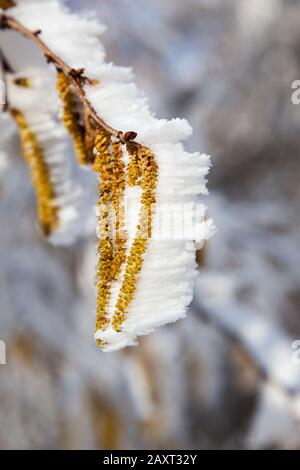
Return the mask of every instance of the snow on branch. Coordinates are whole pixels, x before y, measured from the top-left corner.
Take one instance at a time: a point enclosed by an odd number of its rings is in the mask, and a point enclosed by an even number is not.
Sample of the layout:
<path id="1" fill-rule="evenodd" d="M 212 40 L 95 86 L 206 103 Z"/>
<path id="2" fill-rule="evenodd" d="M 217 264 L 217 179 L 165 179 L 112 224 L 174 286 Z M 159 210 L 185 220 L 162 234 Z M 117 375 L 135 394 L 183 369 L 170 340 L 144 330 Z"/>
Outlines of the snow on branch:
<path id="1" fill-rule="evenodd" d="M 112 351 L 128 345 L 135 345 L 137 336 L 148 334 L 156 327 L 183 318 L 192 299 L 193 283 L 196 273 L 195 250 L 196 242 L 200 244 L 215 232 L 213 221 L 204 219 L 206 208 L 198 197 L 207 194 L 206 178 L 210 165 L 209 155 L 186 152 L 181 142 L 191 135 L 192 129 L 185 119 L 158 119 L 150 112 L 148 101 L 133 81 L 131 70 L 105 62 L 105 54 L 98 37 L 105 28 L 92 18 L 72 14 L 60 1 L 40 2 L 36 0 L 17 0 L 15 6 L 0 13 L 0 27 L 3 31 L 12 30 L 23 35 L 40 49 L 48 62 L 56 68 L 58 93 L 61 101 L 61 122 L 70 135 L 81 167 L 96 173 L 99 181 L 99 201 L 96 208 L 98 244 L 98 258 L 96 282 L 98 292 L 95 339 L 104 351 Z M 59 196 L 56 184 L 59 171 L 54 171 L 56 178 L 53 178 L 53 158 L 48 159 L 42 144 L 46 137 L 40 131 L 38 114 L 29 110 L 24 89 L 19 103 L 14 103 L 14 90 L 8 97 L 8 107 L 18 123 L 38 196 L 41 219 L 50 221 L 52 239 L 60 229 L 59 217 L 55 210 L 57 201 L 64 202 Z M 161 214 L 166 206 L 177 221 L 171 225 L 184 227 L 179 233 L 163 233 L 161 226 Z M 34 81 L 26 71 L 22 70 L 21 83 L 29 92 Z"/>

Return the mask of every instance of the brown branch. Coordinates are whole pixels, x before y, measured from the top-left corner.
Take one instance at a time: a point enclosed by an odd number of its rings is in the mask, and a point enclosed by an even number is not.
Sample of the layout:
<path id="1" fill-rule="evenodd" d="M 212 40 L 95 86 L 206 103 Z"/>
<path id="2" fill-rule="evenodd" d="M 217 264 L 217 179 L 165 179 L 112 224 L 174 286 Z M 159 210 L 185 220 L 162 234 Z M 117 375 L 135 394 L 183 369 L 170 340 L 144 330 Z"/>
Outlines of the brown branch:
<path id="1" fill-rule="evenodd" d="M 57 69 L 63 71 L 69 78 L 77 95 L 88 111 L 92 124 L 97 128 L 101 127 L 111 135 L 116 137 L 123 144 L 139 146 L 139 144 L 133 141 L 137 134 L 133 131 L 124 133 L 111 127 L 99 116 L 94 108 L 87 98 L 83 87 L 85 83 L 92 83 L 94 82 L 84 75 L 84 69 L 73 69 L 51 50 L 43 40 L 38 36 L 41 34 L 41 30 L 31 31 L 12 17 L 2 13 L 0 16 L 0 29 L 10 29 L 20 33 L 29 39 L 39 47 L 43 52 L 47 62 L 52 63 L 56 66 Z"/>

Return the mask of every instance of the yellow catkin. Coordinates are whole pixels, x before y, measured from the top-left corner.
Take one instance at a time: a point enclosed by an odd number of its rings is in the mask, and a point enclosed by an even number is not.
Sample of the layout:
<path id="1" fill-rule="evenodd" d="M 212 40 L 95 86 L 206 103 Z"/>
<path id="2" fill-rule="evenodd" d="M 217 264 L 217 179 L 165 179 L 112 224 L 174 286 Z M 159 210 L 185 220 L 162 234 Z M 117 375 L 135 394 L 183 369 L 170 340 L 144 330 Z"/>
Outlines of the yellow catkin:
<path id="1" fill-rule="evenodd" d="M 141 206 L 136 236 L 131 247 L 127 260 L 124 277 L 117 300 L 114 315 L 112 321 L 112 327 L 119 333 L 126 318 L 127 310 L 134 297 L 137 287 L 138 277 L 142 268 L 144 257 L 147 247 L 149 238 L 151 238 L 152 222 L 152 213 L 153 205 L 156 201 L 155 191 L 157 182 L 158 168 L 154 155 L 147 147 L 135 148 L 129 149 L 130 157 L 130 162 L 128 166 L 128 181 L 131 186 L 137 185 L 142 187 Z"/>
<path id="2" fill-rule="evenodd" d="M 19 77 L 15 79 L 14 80 L 14 84 L 18 86 L 20 86 L 26 88 L 30 88 L 32 85 L 32 83 L 30 79 L 26 77 Z"/>
<path id="3" fill-rule="evenodd" d="M 36 135 L 31 130 L 22 112 L 12 108 L 11 113 L 19 128 L 22 148 L 22 152 L 31 172 L 31 175 L 36 194 L 38 216 L 40 224 L 45 235 L 48 235 L 54 231 L 59 226 L 58 210 L 57 206 L 54 204 L 55 196 L 53 185 L 50 179 L 49 171 L 47 165 L 44 160 L 42 148 L 40 146 Z"/>
<path id="4" fill-rule="evenodd" d="M 57 74 L 57 88 L 62 104 L 63 110 L 62 121 L 65 127 L 72 138 L 77 158 L 80 164 L 87 164 L 91 162 L 91 157 L 89 152 L 87 151 L 85 141 L 85 135 L 84 126 L 80 124 L 78 117 L 76 97 L 71 88 L 71 84 L 69 79 L 61 70 Z"/>
<path id="5" fill-rule="evenodd" d="M 96 152 L 93 170 L 99 174 L 100 184 L 99 219 L 98 224 L 99 236 L 97 276 L 97 285 L 98 291 L 96 317 L 96 331 L 105 329 L 109 323 L 107 308 L 109 303 L 112 283 L 120 278 L 122 266 L 126 261 L 124 276 L 117 300 L 114 314 L 112 320 L 112 326 L 116 331 L 120 332 L 127 313 L 128 308 L 133 299 L 137 287 L 138 277 L 143 265 L 144 256 L 152 230 L 152 210 L 156 200 L 155 194 L 157 181 L 158 168 L 153 154 L 148 148 L 129 145 L 128 150 L 130 158 L 126 175 L 126 170 L 123 160 L 123 153 L 120 143 L 112 141 L 111 136 L 103 129 L 99 129 L 96 135 L 95 146 Z M 124 229 L 124 196 L 126 185 L 126 179 L 129 186 L 138 186 L 142 187 L 141 206 L 136 235 L 127 258 L 126 253 L 127 235 Z M 97 339 L 97 344 L 102 347 L 107 346 L 103 340 Z"/>
<path id="6" fill-rule="evenodd" d="M 138 186 L 142 185 L 140 179 L 142 174 L 141 172 L 141 168 L 139 158 L 139 154 L 136 148 L 134 147 L 129 146 L 128 148 L 128 152 L 130 156 L 130 159 L 127 170 L 128 185 L 131 186 Z"/>
<path id="7" fill-rule="evenodd" d="M 124 208 L 124 193 L 126 185 L 125 169 L 125 165 L 122 158 L 123 157 L 122 148 L 120 143 L 112 143 L 112 149 L 115 159 L 115 176 L 113 184 L 113 193 L 112 202 L 115 218 L 115 235 L 114 258 L 112 266 L 112 276 L 113 280 L 117 280 L 120 274 L 122 266 L 126 260 L 126 249 L 127 235 L 125 231 L 124 222 L 125 215 Z"/>
<path id="8" fill-rule="evenodd" d="M 99 213 L 98 230 L 99 241 L 98 250 L 97 282 L 98 295 L 97 299 L 96 320 L 96 331 L 105 327 L 108 323 L 107 312 L 107 305 L 109 301 L 112 278 L 112 273 L 111 268 L 113 261 L 113 224 L 111 210 L 115 174 L 114 169 L 115 165 L 114 158 L 114 154 L 111 153 L 110 148 L 111 143 L 109 134 L 103 130 L 99 130 L 97 134 L 95 142 L 96 155 L 93 169 L 99 174 L 100 182 L 100 198 L 98 206 Z"/>

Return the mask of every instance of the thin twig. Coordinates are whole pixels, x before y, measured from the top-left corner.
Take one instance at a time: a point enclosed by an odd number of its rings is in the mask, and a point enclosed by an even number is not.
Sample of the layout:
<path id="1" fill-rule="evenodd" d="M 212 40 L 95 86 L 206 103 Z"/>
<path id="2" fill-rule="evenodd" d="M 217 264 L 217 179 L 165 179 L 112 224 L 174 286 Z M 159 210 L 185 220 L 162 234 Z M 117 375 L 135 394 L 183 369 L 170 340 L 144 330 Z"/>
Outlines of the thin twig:
<path id="1" fill-rule="evenodd" d="M 12 17 L 4 14 L 0 15 L 0 29 L 9 29 L 17 31 L 29 39 L 34 43 L 42 50 L 47 61 L 54 64 L 57 69 L 63 71 L 69 78 L 77 95 L 89 112 L 90 118 L 95 127 L 101 127 L 111 135 L 119 139 L 122 144 L 134 145 L 138 146 L 139 144 L 133 141 L 137 134 L 133 131 L 124 133 L 111 127 L 99 116 L 94 108 L 87 98 L 83 87 L 85 83 L 94 83 L 89 78 L 84 75 L 84 69 L 73 69 L 49 48 L 45 42 L 39 37 L 41 30 L 33 31 L 30 30 Z"/>

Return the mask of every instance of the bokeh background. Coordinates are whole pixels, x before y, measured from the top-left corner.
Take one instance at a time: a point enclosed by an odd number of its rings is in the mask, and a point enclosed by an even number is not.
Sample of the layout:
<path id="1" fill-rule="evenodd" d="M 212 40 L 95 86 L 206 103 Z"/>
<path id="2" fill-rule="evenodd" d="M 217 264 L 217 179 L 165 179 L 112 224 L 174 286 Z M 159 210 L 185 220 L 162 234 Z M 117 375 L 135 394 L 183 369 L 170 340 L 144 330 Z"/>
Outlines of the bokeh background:
<path id="1" fill-rule="evenodd" d="M 212 155 L 213 166 L 209 180 L 210 195 L 207 202 L 218 229 L 217 235 L 198 253 L 199 273 L 195 286 L 195 297 L 187 319 L 160 329 L 150 336 L 141 339 L 139 347 L 105 355 L 95 345 L 93 339 L 95 295 L 92 281 L 95 263 L 95 239 L 83 240 L 68 248 L 54 248 L 44 242 L 36 226 L 34 197 L 27 171 L 19 152 L 17 137 L 9 144 L 15 148 L 6 161 L 2 153 L 0 172 L 0 338 L 7 343 L 7 365 L 0 367 L 0 449 L 181 449 L 241 449 L 300 448 L 300 365 L 292 343 L 300 337 L 300 177 L 300 105 L 291 104 L 292 82 L 300 78 L 300 5 L 298 0 L 68 0 L 73 9 L 93 10 L 108 27 L 103 39 L 109 61 L 134 68 L 137 82 L 150 98 L 152 109 L 161 117 L 186 117 L 194 127 L 194 134 L 187 144 L 190 150 L 198 149 Z"/>

